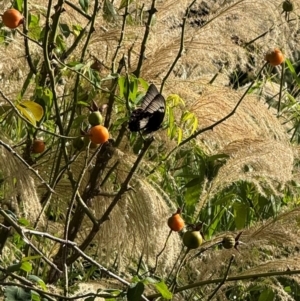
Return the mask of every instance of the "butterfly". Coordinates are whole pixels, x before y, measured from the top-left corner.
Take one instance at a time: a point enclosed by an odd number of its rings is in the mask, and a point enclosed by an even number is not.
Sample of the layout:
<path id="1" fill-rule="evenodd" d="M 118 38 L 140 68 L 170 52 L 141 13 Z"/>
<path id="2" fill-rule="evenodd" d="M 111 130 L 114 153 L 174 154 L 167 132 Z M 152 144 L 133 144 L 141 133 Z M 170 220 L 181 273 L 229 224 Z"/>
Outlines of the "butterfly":
<path id="1" fill-rule="evenodd" d="M 163 121 L 165 113 L 165 100 L 163 96 L 159 92 L 154 84 L 150 84 L 150 85 L 145 96 L 143 97 L 141 106 L 134 110 L 131 114 L 128 126 L 130 131 L 135 132 L 142 131 L 145 133 L 150 133 L 158 130 L 160 127 Z"/>

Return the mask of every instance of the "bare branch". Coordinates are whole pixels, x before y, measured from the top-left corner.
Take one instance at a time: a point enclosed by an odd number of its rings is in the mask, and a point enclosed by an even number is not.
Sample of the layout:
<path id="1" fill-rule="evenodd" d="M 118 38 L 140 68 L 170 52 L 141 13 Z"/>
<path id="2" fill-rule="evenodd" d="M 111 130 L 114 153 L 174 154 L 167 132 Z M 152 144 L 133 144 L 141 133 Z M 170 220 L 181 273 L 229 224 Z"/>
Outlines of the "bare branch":
<path id="1" fill-rule="evenodd" d="M 228 276 L 229 271 L 235 257 L 234 253 L 231 257 L 227 268 L 223 279 L 216 288 L 213 292 L 208 298 L 207 301 L 210 301 L 218 291 L 224 283 L 225 283 Z"/>

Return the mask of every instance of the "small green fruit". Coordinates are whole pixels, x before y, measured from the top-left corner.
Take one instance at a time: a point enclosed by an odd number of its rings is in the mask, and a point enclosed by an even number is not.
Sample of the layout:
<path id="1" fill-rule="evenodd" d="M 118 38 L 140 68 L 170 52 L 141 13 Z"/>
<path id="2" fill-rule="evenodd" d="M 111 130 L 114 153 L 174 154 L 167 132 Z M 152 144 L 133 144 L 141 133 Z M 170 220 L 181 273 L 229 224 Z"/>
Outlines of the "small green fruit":
<path id="1" fill-rule="evenodd" d="M 77 138 L 73 140 L 73 147 L 77 150 L 79 151 L 83 149 L 85 145 L 84 138 L 82 137 L 77 137 Z"/>
<path id="2" fill-rule="evenodd" d="M 224 237 L 223 236 L 222 245 L 225 249 L 230 249 L 234 247 L 235 247 L 236 242 L 234 237 L 230 235 L 228 235 Z"/>
<path id="3" fill-rule="evenodd" d="M 289 12 L 293 11 L 293 3 L 289 0 L 285 0 L 282 4 L 283 11 L 285 12 Z"/>
<path id="4" fill-rule="evenodd" d="M 190 231 L 186 231 L 183 236 L 183 242 L 185 246 L 189 249 L 195 249 L 199 247 L 202 244 L 203 240 L 202 236 L 199 231 L 192 231 L 188 230 Z"/>
<path id="5" fill-rule="evenodd" d="M 100 125 L 102 123 L 103 119 L 103 118 L 100 112 L 99 111 L 95 111 L 91 113 L 90 114 L 88 118 L 89 123 L 93 126 Z"/>

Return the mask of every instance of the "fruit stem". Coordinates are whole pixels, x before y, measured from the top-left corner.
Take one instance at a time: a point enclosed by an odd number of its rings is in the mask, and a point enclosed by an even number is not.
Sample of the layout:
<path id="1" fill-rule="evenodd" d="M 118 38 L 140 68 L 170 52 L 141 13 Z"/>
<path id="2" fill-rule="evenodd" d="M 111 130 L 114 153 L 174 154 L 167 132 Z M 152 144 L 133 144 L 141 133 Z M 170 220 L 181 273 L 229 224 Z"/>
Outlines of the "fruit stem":
<path id="1" fill-rule="evenodd" d="M 172 282 L 171 283 L 170 287 L 170 291 L 173 292 L 177 284 L 177 281 L 179 273 L 181 269 L 185 262 L 185 260 L 188 254 L 191 249 L 189 248 L 188 247 L 185 253 L 182 258 L 180 263 L 175 274 L 175 276 Z"/>
<path id="2" fill-rule="evenodd" d="M 152 272 L 154 274 L 157 268 L 158 263 L 158 259 L 161 254 L 162 254 L 165 249 L 170 236 L 171 236 L 171 235 L 173 231 L 171 230 L 170 230 L 165 242 L 165 243 L 161 251 L 156 255 L 156 259 L 155 266 Z"/>
<path id="3" fill-rule="evenodd" d="M 280 112 L 281 103 L 282 95 L 283 83 L 284 75 L 285 63 L 284 61 L 281 67 L 282 68 L 281 71 L 281 78 L 280 85 L 279 98 L 278 102 L 277 115 L 278 116 Z"/>

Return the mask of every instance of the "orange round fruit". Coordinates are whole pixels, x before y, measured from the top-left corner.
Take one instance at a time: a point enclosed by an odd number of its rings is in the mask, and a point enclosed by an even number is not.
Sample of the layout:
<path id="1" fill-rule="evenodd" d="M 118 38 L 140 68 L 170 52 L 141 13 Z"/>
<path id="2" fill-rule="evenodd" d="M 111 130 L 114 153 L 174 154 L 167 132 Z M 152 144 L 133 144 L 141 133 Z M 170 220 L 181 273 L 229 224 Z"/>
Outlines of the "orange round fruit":
<path id="1" fill-rule="evenodd" d="M 32 152 L 37 154 L 40 153 L 44 152 L 45 148 L 45 144 L 43 140 L 35 139 L 33 142 L 33 143 L 31 147 Z"/>
<path id="2" fill-rule="evenodd" d="M 282 52 L 279 49 L 275 48 L 276 49 L 267 52 L 265 56 L 265 59 L 269 64 L 273 66 L 277 66 L 283 63 L 284 61 L 284 56 Z"/>
<path id="3" fill-rule="evenodd" d="M 169 218 L 167 223 L 171 230 L 177 232 L 181 231 L 184 227 L 185 226 L 185 222 L 184 221 L 180 215 L 180 209 L 170 217 Z"/>
<path id="4" fill-rule="evenodd" d="M 92 143 L 98 144 L 102 144 L 108 141 L 109 137 L 109 133 L 106 127 L 105 127 L 101 125 L 97 125 L 92 127 L 91 128 L 89 131 L 89 137 Z"/>
<path id="5" fill-rule="evenodd" d="M 24 18 L 20 12 L 18 10 L 14 9 L 7 9 L 2 16 L 2 20 L 4 25 L 9 28 L 11 29 L 15 29 L 16 28 L 23 23 L 24 19 Z"/>

